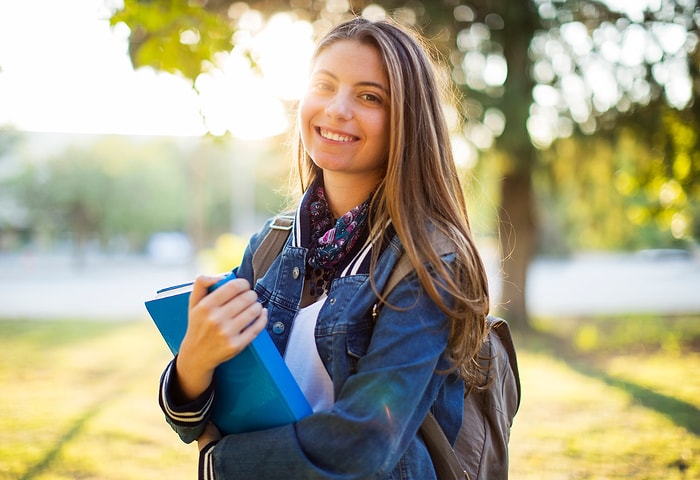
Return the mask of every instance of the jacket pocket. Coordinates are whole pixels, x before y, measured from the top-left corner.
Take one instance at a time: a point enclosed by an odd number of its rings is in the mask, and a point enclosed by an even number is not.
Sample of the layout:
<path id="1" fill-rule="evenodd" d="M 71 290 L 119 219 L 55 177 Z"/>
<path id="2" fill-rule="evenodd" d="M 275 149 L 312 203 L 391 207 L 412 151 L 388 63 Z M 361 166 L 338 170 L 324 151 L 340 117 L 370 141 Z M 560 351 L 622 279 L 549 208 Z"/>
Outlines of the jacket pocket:
<path id="1" fill-rule="evenodd" d="M 348 361 L 348 373 L 353 375 L 357 370 L 357 364 L 362 357 L 367 353 L 369 346 L 373 329 L 372 322 L 368 318 L 356 324 L 348 330 L 346 338 L 346 350 Z"/>

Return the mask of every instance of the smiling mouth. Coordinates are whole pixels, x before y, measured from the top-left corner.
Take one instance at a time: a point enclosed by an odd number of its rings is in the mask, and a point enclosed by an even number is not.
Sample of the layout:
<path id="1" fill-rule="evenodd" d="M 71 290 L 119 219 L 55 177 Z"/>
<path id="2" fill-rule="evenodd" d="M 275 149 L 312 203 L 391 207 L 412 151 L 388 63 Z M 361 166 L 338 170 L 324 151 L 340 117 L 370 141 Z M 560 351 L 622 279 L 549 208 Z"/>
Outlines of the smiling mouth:
<path id="1" fill-rule="evenodd" d="M 324 129 L 318 126 L 316 129 L 320 136 L 326 139 L 338 142 L 352 142 L 358 139 L 357 137 L 346 135 L 341 134 Z"/>

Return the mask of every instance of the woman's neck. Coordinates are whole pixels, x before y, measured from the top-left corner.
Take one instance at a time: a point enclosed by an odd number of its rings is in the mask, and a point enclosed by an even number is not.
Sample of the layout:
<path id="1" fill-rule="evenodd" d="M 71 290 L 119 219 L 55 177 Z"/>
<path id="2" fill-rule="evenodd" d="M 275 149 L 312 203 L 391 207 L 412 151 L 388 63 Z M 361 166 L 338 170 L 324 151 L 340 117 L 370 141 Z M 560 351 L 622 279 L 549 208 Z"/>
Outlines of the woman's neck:
<path id="1" fill-rule="evenodd" d="M 358 205 L 362 204 L 376 187 L 378 180 L 372 179 L 357 181 L 341 181 L 341 179 L 326 175 L 324 177 L 324 188 L 329 207 L 334 217 L 338 218 Z"/>

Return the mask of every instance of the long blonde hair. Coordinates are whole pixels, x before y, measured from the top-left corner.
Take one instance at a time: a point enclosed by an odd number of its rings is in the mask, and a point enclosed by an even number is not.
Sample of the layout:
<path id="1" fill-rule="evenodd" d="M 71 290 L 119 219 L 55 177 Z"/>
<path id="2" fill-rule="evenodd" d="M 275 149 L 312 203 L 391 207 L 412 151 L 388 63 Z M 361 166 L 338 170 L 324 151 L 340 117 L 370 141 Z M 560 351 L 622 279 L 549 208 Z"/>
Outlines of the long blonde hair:
<path id="1" fill-rule="evenodd" d="M 444 116 L 442 102 L 444 92 L 439 83 L 431 50 L 419 35 L 389 20 L 372 21 L 357 17 L 334 28 L 318 43 L 313 60 L 329 45 L 341 40 L 354 40 L 372 46 L 378 50 L 385 66 L 390 88 L 390 141 L 385 175 L 373 197 L 370 218 L 371 238 L 378 238 L 386 234 L 384 226 L 390 220 L 427 294 L 452 319 L 447 351 L 450 361 L 466 381 L 474 382 L 480 377 L 475 359 L 486 333 L 486 317 L 489 307 L 488 283 L 484 267 L 472 237 L 463 191 L 453 159 L 448 129 Z M 298 174 L 303 192 L 321 174 L 305 150 L 297 133 L 296 146 Z M 456 258 L 452 264 L 444 264 L 431 239 L 430 228 L 434 228 L 452 244 Z M 444 290 L 450 302 L 443 301 L 439 290 Z M 415 219 L 430 219 L 425 224 Z"/>

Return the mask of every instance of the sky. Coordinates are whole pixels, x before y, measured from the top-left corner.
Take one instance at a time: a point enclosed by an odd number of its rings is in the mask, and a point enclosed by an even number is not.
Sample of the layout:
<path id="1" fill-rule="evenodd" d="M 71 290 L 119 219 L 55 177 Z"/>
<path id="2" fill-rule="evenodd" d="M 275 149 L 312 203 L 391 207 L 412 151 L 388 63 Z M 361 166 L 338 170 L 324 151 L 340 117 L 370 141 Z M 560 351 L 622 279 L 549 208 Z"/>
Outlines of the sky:
<path id="1" fill-rule="evenodd" d="M 275 20 L 275 31 L 287 35 L 294 34 L 300 42 L 288 42 L 269 63 L 278 67 L 268 75 L 276 84 L 260 81 L 235 54 L 230 55 L 221 72 L 201 80 L 202 97 L 198 98 L 188 80 L 145 67 L 134 71 L 127 54 L 129 30 L 123 24 L 112 29 L 109 25 L 110 0 L 34 0 L 28 1 L 0 0 L 0 126 L 9 125 L 21 131 L 163 135 L 200 135 L 207 130 L 219 135 L 228 130 L 239 138 L 262 138 L 285 131 L 288 121 L 281 99 L 295 96 L 295 92 L 281 91 L 283 85 L 299 85 L 299 75 L 305 75 L 305 68 L 295 68 L 293 73 L 282 71 L 291 64 L 290 52 L 310 53 L 310 32 L 284 16 Z M 259 37 L 259 49 L 266 50 L 272 44 L 263 32 Z M 199 111 L 206 111 L 207 125 Z"/>

